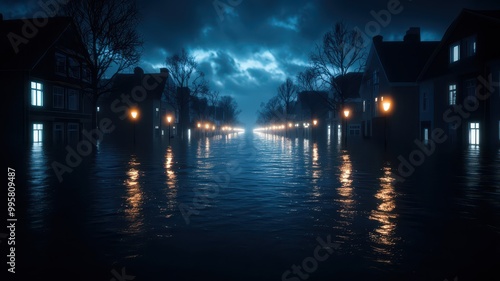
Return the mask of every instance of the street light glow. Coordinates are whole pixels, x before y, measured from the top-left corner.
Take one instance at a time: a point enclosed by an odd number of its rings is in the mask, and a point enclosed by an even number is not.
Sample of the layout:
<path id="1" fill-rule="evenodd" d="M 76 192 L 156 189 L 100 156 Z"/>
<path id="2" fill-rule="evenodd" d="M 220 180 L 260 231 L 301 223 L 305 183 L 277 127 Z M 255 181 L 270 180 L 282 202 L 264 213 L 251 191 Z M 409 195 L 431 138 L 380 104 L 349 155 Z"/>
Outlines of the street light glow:
<path id="1" fill-rule="evenodd" d="M 198 122 L 197 127 L 200 128 L 201 126 L 200 122 L 199 124 Z"/>
<path id="2" fill-rule="evenodd" d="M 383 101 L 383 108 L 386 113 L 390 108 L 391 104 L 389 101 L 385 101 L 384 103 Z"/>
<path id="3" fill-rule="evenodd" d="M 345 110 L 344 111 L 344 115 L 347 119 L 349 117 L 350 113 L 351 112 L 347 109 Z"/>
<path id="4" fill-rule="evenodd" d="M 167 117 L 167 122 L 170 123 L 171 123 L 172 119 L 172 118 L 169 114 Z"/>
<path id="5" fill-rule="evenodd" d="M 316 119 L 314 120 L 313 121 L 313 125 L 316 126 L 318 122 Z"/>
<path id="6" fill-rule="evenodd" d="M 135 119 L 136 119 L 138 115 L 138 111 L 134 109 L 135 110 L 130 111 L 132 112 L 130 113 L 132 118 Z"/>

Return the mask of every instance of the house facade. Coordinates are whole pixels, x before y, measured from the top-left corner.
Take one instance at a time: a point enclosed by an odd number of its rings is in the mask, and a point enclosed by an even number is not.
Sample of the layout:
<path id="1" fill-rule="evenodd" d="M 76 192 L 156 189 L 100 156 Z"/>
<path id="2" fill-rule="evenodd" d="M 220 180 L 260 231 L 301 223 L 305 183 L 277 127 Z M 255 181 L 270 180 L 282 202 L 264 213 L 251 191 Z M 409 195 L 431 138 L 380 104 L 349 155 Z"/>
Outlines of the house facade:
<path id="1" fill-rule="evenodd" d="M 91 122 L 91 104 L 87 94 L 91 80 L 89 69 L 85 63 L 88 54 L 77 32 L 71 19 L 66 17 L 59 17 L 39 19 L 25 19 L 5 20 L 0 17 L 0 45 L 2 56 L 0 64 L 0 75 L 2 79 L 2 89 L 7 100 L 3 107 L 6 115 L 6 131 L 10 132 L 7 139 L 9 146 L 18 147 L 23 144 L 63 145 L 77 142 L 82 139 L 81 131 L 85 129 L 90 130 Z M 38 28 L 36 24 L 41 22 L 45 24 Z"/>
<path id="2" fill-rule="evenodd" d="M 420 89 L 419 95 L 420 113 L 420 139 L 428 141 L 432 131 L 436 129 L 442 129 L 447 137 L 447 145 L 454 147 L 460 147 L 470 145 L 477 145 L 496 146 L 500 145 L 500 90 L 498 86 L 500 79 L 500 51 L 491 34 L 497 34 L 500 27 L 500 11 L 477 11 L 464 9 L 449 27 L 442 40 L 425 67 L 419 77 Z"/>
<path id="3" fill-rule="evenodd" d="M 168 75 L 168 71 L 163 68 L 157 73 L 144 73 L 142 68 L 136 67 L 133 73 L 129 73 L 117 74 L 110 83 L 110 89 L 98 99 L 98 111 L 97 113 L 98 125 L 102 119 L 110 120 L 114 127 L 114 131 L 104 137 L 104 141 L 126 144 L 135 142 L 138 145 L 148 145 L 154 140 L 160 140 L 168 136 L 169 131 L 172 136 L 175 129 L 177 117 L 175 112 L 171 108 L 166 106 L 166 102 L 162 101 L 162 96 L 165 91 Z"/>
<path id="4" fill-rule="evenodd" d="M 382 142 L 387 142 L 394 146 L 411 146 L 414 140 L 420 137 L 419 110 L 419 87 L 417 79 L 427 61 L 440 42 L 430 41 L 421 41 L 420 28 L 414 27 L 408 30 L 403 41 L 384 41 L 382 36 L 375 36 L 368 57 L 360 88 L 361 108 L 362 113 L 361 129 L 363 137 Z"/>

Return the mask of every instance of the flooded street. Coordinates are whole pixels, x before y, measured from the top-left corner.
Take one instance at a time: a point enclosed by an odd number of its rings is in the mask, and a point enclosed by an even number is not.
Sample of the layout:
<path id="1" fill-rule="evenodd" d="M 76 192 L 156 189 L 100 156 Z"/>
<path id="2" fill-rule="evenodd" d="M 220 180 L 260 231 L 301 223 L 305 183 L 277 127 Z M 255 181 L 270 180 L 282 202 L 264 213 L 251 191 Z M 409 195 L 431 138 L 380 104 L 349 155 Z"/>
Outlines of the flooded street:
<path id="1" fill-rule="evenodd" d="M 247 131 L 238 135 L 192 138 L 142 147 L 118 147 L 104 141 L 95 154 L 88 156 L 59 182 L 51 166 L 54 161 L 64 162 L 65 153 L 39 146 L 32 146 L 25 162 L 25 187 L 19 189 L 19 204 L 23 210 L 19 233 L 23 251 L 18 254 L 18 269 L 22 274 L 40 278 L 47 274 L 72 280 L 389 280 L 473 280 L 485 274 L 500 273 L 500 150 L 486 151 L 470 148 L 453 155 L 439 149 L 403 181 L 397 179 L 398 153 L 387 153 L 369 142 L 353 141 L 346 149 L 333 139 L 286 138 Z"/>

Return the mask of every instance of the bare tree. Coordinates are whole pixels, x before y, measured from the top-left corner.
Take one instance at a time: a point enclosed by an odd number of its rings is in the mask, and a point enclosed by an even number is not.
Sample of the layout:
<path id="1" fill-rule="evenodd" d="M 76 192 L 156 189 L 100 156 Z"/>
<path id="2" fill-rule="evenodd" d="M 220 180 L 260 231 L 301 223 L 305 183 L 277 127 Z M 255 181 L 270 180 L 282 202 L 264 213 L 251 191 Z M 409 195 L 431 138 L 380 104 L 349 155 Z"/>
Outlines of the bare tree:
<path id="1" fill-rule="evenodd" d="M 207 82 L 204 78 L 204 73 L 197 70 L 198 64 L 195 57 L 191 55 L 184 49 L 182 49 L 180 54 L 175 54 L 166 58 L 166 67 L 172 80 L 172 84 L 167 89 L 166 98 L 170 105 L 179 111 L 179 118 L 178 122 L 182 133 L 184 128 L 189 124 L 189 103 L 192 97 L 197 97 L 204 96 L 208 91 L 208 86 Z"/>
<path id="2" fill-rule="evenodd" d="M 285 119 L 288 119 L 288 116 L 291 112 L 291 108 L 292 102 L 296 100 L 297 94 L 297 87 L 294 82 L 291 78 L 287 78 L 285 82 L 283 83 L 278 87 L 277 96 L 282 103 L 284 107 L 285 112 L 284 113 L 285 115 Z"/>
<path id="3" fill-rule="evenodd" d="M 322 44 L 316 46 L 316 50 L 310 55 L 312 67 L 318 75 L 318 78 L 324 88 L 331 89 L 335 95 L 328 101 L 331 108 L 337 111 L 344 103 L 345 99 L 343 87 L 336 78 L 345 76 L 348 72 L 359 71 L 364 68 L 366 54 L 363 42 L 363 37 L 359 30 L 351 29 L 343 22 L 339 21 L 333 26 L 331 30 L 325 33 L 323 37 Z"/>
<path id="4" fill-rule="evenodd" d="M 210 103 L 214 110 L 213 115 L 214 122 L 216 120 L 217 116 L 217 108 L 219 100 L 219 96 L 220 92 L 215 90 L 210 90 L 208 93 L 208 98 L 209 96 Z"/>
<path id="5" fill-rule="evenodd" d="M 260 124 L 266 124 L 278 122 L 282 122 L 284 118 L 284 107 L 278 96 L 274 96 L 274 97 L 270 99 L 267 103 L 261 103 L 260 107 L 262 108 L 257 112 L 258 116 L 257 123 Z"/>
<path id="6" fill-rule="evenodd" d="M 82 0 L 78 1 L 69 1 L 62 13 L 73 18 L 77 29 L 89 54 L 83 71 L 89 71 L 91 80 L 90 99 L 94 106 L 92 106 L 92 128 L 96 127 L 97 106 L 95 106 L 100 96 L 110 90 L 110 84 L 117 73 L 136 65 L 139 61 L 141 53 L 141 48 L 143 43 L 137 31 L 137 27 L 140 21 L 139 10 L 134 0 Z M 111 73 L 111 79 L 102 79 Z"/>
<path id="7" fill-rule="evenodd" d="M 237 117 L 238 119 L 238 115 L 242 112 L 238 108 L 238 106 L 236 102 L 233 97 L 229 96 L 222 96 L 219 102 L 219 106 L 221 109 L 223 117 L 223 122 L 227 124 L 234 124 L 238 122 Z"/>
<path id="8" fill-rule="evenodd" d="M 297 89 L 299 92 L 310 91 L 320 91 L 322 90 L 319 79 L 319 74 L 316 69 L 312 67 L 307 67 L 304 71 L 300 72 L 299 73 L 296 78 L 297 82 Z"/>

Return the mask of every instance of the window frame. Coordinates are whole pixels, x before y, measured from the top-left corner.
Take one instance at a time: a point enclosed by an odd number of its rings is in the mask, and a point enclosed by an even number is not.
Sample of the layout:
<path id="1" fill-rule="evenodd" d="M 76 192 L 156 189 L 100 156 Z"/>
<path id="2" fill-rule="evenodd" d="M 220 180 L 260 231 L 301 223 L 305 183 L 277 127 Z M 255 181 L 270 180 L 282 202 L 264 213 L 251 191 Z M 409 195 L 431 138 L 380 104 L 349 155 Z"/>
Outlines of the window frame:
<path id="1" fill-rule="evenodd" d="M 53 103 L 53 108 L 60 109 L 64 109 L 66 108 L 65 89 L 64 87 L 57 86 L 53 86 L 52 93 L 53 91 L 53 97 L 52 95 Z M 61 90 L 61 93 L 57 93 L 62 95 L 62 106 L 56 106 L 56 102 L 55 104 L 56 99 L 56 89 Z"/>
<path id="2" fill-rule="evenodd" d="M 452 64 L 460 61 L 461 57 L 461 45 L 459 40 L 458 42 L 452 43 L 450 46 L 450 64 Z M 455 48 L 457 49 L 455 54 Z M 456 58 L 455 56 L 456 54 Z"/>
<path id="3" fill-rule="evenodd" d="M 67 102 L 67 108 L 68 110 L 77 111 L 80 109 L 80 105 L 79 98 L 80 98 L 79 91 L 74 89 L 68 89 L 66 90 Z M 74 96 L 76 97 L 75 102 L 76 100 L 76 106 L 74 107 L 72 106 L 70 97 L 72 96 Z"/>
<path id="4" fill-rule="evenodd" d="M 43 83 L 32 80 L 31 82 L 30 80 L 30 86 L 31 102 L 31 106 L 39 107 L 43 107 L 43 97 L 44 87 Z"/>
<path id="5" fill-rule="evenodd" d="M 456 84 L 452 83 L 454 84 L 449 84 L 448 89 L 448 103 L 450 106 L 455 105 L 456 105 L 457 93 L 457 84 Z"/>

